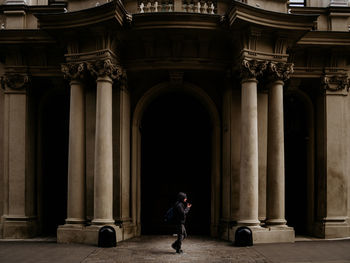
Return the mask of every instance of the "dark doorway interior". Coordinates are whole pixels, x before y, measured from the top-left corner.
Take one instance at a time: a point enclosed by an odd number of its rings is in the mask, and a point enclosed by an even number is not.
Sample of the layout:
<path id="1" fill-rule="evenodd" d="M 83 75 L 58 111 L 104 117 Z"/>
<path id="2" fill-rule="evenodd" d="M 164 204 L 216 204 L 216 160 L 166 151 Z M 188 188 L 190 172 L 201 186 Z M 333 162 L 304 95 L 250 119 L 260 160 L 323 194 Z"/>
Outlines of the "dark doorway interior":
<path id="1" fill-rule="evenodd" d="M 206 235 L 210 233 L 211 195 L 211 188 L 210 184 L 211 176 L 211 125 L 208 112 L 200 102 L 190 96 L 179 93 L 170 93 L 161 96 L 151 103 L 143 115 L 141 131 L 142 142 L 141 181 L 141 212 L 142 234 L 169 234 L 174 233 L 173 228 L 163 222 L 163 217 L 168 208 L 174 204 L 178 191 L 187 192 L 189 202 L 193 204 L 190 213 L 187 218 L 188 234 L 199 234 Z"/>
<path id="2" fill-rule="evenodd" d="M 286 220 L 290 226 L 294 227 L 296 234 L 306 234 L 307 230 L 307 216 L 308 212 L 307 191 L 307 169 L 307 157 L 308 149 L 307 149 L 310 138 L 308 128 L 308 113 L 303 100 L 296 94 L 290 93 L 284 97 L 284 118 L 285 140 L 285 176 L 286 198 L 285 202 L 286 212 Z"/>
<path id="3" fill-rule="evenodd" d="M 42 195 L 41 201 L 42 215 L 42 235 L 56 236 L 57 226 L 64 224 L 67 213 L 67 183 L 68 161 L 68 143 L 69 121 L 69 94 L 63 90 L 56 92 L 46 99 L 43 109 L 42 116 L 41 138 L 42 150 L 42 157 L 41 155 L 42 165 L 41 187 Z"/>

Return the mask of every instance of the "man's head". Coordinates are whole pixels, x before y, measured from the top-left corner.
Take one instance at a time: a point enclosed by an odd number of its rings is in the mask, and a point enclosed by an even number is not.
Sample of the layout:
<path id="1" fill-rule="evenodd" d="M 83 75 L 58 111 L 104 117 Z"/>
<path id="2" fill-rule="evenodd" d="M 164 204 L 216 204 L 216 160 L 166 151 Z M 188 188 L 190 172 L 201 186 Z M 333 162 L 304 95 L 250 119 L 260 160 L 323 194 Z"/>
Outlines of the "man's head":
<path id="1" fill-rule="evenodd" d="M 181 192 L 179 192 L 177 196 L 177 200 L 182 202 L 186 202 L 187 200 L 187 195 L 185 193 Z"/>

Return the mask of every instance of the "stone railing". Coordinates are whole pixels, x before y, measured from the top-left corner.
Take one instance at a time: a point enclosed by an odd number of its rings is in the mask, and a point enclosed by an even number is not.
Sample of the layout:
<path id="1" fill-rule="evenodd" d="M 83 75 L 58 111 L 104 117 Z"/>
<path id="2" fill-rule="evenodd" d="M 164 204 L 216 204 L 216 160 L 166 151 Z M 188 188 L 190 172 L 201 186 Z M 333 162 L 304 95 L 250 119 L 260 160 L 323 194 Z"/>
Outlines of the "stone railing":
<path id="1" fill-rule="evenodd" d="M 143 0 L 145 1 L 140 1 L 138 5 L 138 9 L 139 13 L 158 12 L 173 12 L 174 10 L 174 4 L 173 0 L 165 1 L 167 0 Z"/>
<path id="2" fill-rule="evenodd" d="M 193 13 L 212 14 L 216 14 L 216 2 L 208 0 L 182 0 L 180 3 L 180 10 L 177 10 L 175 1 L 178 0 L 143 0 L 138 3 L 138 13 L 159 12 L 188 12 Z"/>

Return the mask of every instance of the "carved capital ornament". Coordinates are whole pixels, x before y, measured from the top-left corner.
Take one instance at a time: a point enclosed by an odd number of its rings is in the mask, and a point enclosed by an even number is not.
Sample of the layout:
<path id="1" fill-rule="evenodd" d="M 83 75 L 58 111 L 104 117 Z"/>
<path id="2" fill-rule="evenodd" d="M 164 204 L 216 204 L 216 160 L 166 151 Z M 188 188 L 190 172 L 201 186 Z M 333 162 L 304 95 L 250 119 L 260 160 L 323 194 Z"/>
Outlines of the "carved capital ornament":
<path id="1" fill-rule="evenodd" d="M 347 75 L 339 75 L 331 76 L 325 75 L 322 80 L 323 86 L 324 84 L 324 89 L 330 91 L 339 91 L 344 90 L 349 91 L 350 86 L 350 83 Z"/>
<path id="2" fill-rule="evenodd" d="M 61 71 L 63 72 L 64 76 L 65 79 L 74 80 L 78 80 L 83 79 L 83 77 L 85 69 L 85 65 L 82 61 L 81 63 L 71 63 L 61 64 Z"/>
<path id="3" fill-rule="evenodd" d="M 293 67 L 294 65 L 291 63 L 273 62 L 269 62 L 267 69 L 267 72 L 269 81 L 277 81 L 279 80 L 284 82 L 284 81 L 288 80 L 293 72 L 294 72 Z"/>
<path id="4" fill-rule="evenodd" d="M 241 77 L 242 79 L 246 79 L 255 78 L 263 74 L 263 73 L 267 66 L 267 62 L 266 61 L 252 60 L 243 59 L 241 65 Z"/>
<path id="5" fill-rule="evenodd" d="M 1 83 L 4 89 L 7 89 L 20 91 L 25 89 L 30 80 L 29 76 L 27 74 L 17 73 L 8 73 L 1 77 Z"/>
<path id="6" fill-rule="evenodd" d="M 112 59 L 108 58 L 106 59 L 99 60 L 92 62 L 88 62 L 87 64 L 87 68 L 93 76 L 97 77 L 109 77 L 112 79 L 118 79 L 122 78 L 123 74 L 123 69 Z"/>

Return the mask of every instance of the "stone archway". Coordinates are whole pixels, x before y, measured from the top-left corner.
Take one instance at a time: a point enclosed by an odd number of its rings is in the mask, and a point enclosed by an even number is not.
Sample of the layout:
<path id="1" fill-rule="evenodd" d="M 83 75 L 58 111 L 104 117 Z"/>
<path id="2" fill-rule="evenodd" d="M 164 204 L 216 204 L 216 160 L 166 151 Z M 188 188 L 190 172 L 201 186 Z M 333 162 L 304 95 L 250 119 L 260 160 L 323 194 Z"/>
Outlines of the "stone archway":
<path id="1" fill-rule="evenodd" d="M 285 127 L 285 150 L 286 210 L 286 217 L 288 224 L 294 228 L 297 234 L 312 234 L 312 229 L 314 218 L 314 127 L 314 115 L 312 102 L 308 96 L 302 91 L 298 89 L 292 89 L 285 93 L 284 99 Z"/>
<path id="2" fill-rule="evenodd" d="M 137 230 L 139 236 L 141 233 L 141 135 L 140 128 L 142 117 L 148 105 L 160 95 L 170 92 L 184 93 L 194 97 L 202 104 L 209 114 L 212 129 L 211 148 L 211 162 L 210 183 L 211 187 L 210 194 L 211 206 L 210 225 L 210 232 L 212 236 L 217 236 L 217 227 L 219 222 L 220 208 L 220 125 L 220 121 L 219 114 L 214 103 L 208 95 L 201 89 L 194 85 L 187 83 L 180 85 L 174 85 L 170 83 L 162 83 L 148 90 L 141 98 L 137 104 L 133 114 L 132 131 L 132 213 L 133 223 L 137 225 Z"/>

